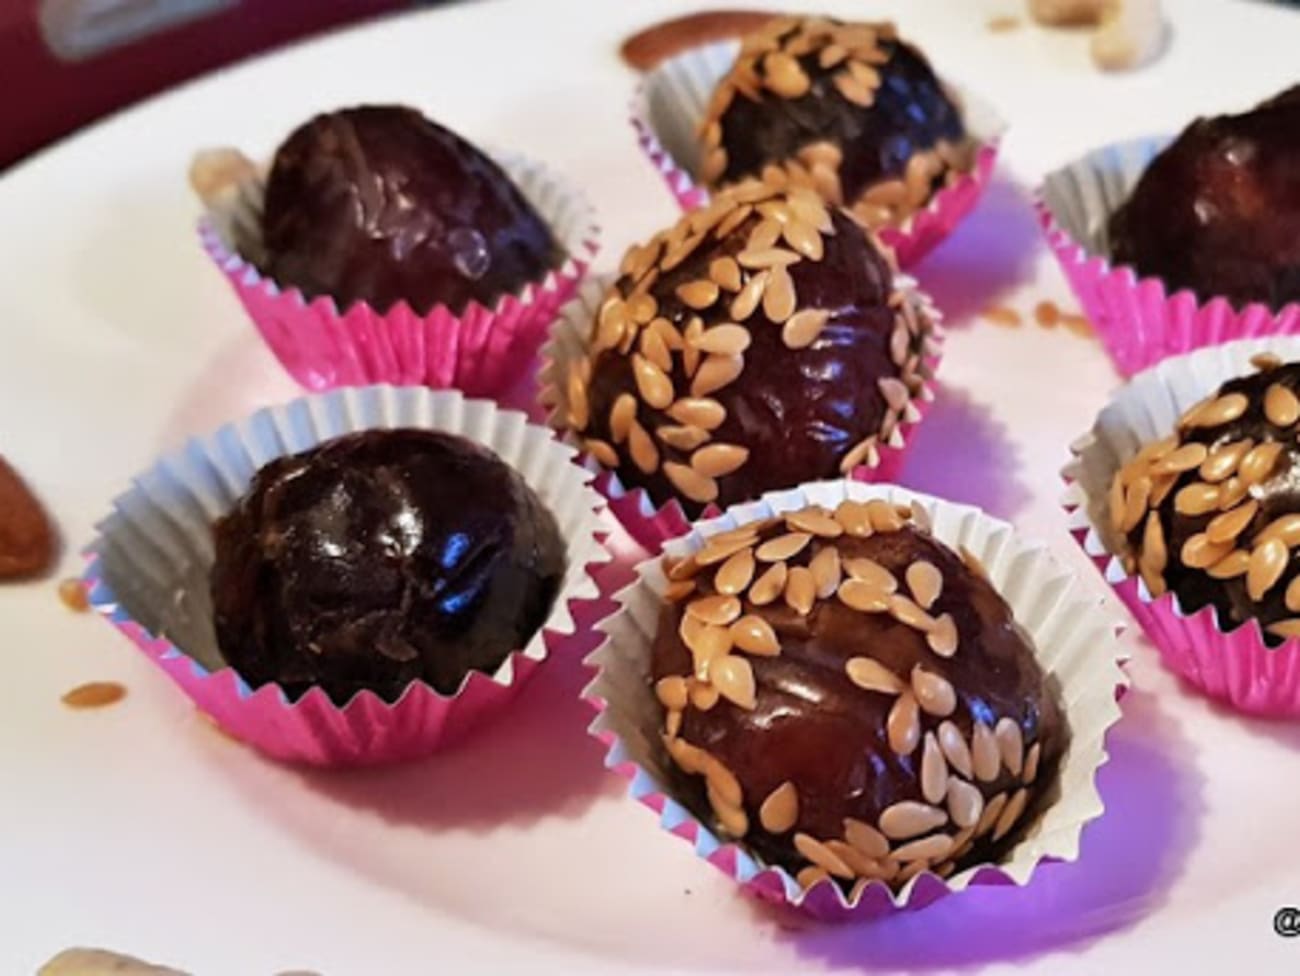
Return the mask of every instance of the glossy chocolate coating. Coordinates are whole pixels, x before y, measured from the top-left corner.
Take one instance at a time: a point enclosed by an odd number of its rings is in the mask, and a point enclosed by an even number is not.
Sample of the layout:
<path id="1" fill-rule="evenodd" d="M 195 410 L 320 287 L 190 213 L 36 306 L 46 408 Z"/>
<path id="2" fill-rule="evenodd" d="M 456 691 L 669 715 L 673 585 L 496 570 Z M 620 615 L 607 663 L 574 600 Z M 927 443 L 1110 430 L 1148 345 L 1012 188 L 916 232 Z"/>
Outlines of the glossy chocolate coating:
<path id="1" fill-rule="evenodd" d="M 520 476 L 489 451 L 462 438 L 426 430 L 402 429 L 351 434 L 263 466 L 235 508 L 214 525 L 216 556 L 210 579 L 218 643 L 227 661 L 254 687 L 276 681 L 294 698 L 319 685 L 340 705 L 365 688 L 392 702 L 415 680 L 423 680 L 442 693 L 453 693 L 470 670 L 493 672 L 512 651 L 522 648 L 546 619 L 565 570 L 564 546 L 552 515 Z"/>
<path id="2" fill-rule="evenodd" d="M 382 311 L 403 300 L 421 315 L 442 304 L 459 314 L 471 300 L 490 307 L 502 294 L 518 292 L 559 264 L 563 256 L 547 226 L 498 165 L 469 143 L 411 109 L 392 106 L 366 106 L 320 115 L 297 129 L 278 150 L 267 184 L 263 217 L 264 271 L 283 287 L 298 286 L 307 297 L 331 296 L 341 310 L 361 300 Z"/>
<path id="3" fill-rule="evenodd" d="M 861 688 L 846 675 L 845 664 L 852 657 L 874 658 L 906 683 L 917 664 L 946 678 L 956 689 L 957 706 L 950 718 L 969 743 L 976 718 L 992 727 L 1005 716 L 1019 723 L 1026 749 L 1040 742 L 1041 756 L 1028 810 L 1008 835 L 994 843 L 991 833 L 977 840 L 956 867 L 993 860 L 1017 841 L 1050 789 L 1069 735 L 1056 681 L 1044 675 L 1008 605 L 983 577 L 971 571 L 956 554 L 924 532 L 909 526 L 897 532 L 814 541 L 838 546 L 842 560 L 866 556 L 890 570 L 901 582 L 910 563 L 923 558 L 941 571 L 944 585 L 931 614 L 951 613 L 959 634 L 958 650 L 948 659 L 933 653 L 921 632 L 884 613 L 862 613 L 832 597 L 817 601 L 810 615 L 802 617 L 781 600 L 756 608 L 746 596 L 743 614 L 758 613 L 773 626 L 781 647 L 776 657 L 746 655 L 756 679 L 756 707 L 749 711 L 723 698 L 707 711 L 687 707 L 679 735 L 719 759 L 740 781 L 749 827 L 743 843 L 762 858 L 796 872 L 807 864 L 792 847 L 793 834 L 800 831 L 821 840 L 843 837 L 845 817 L 876 825 L 883 810 L 901 801 L 925 802 L 920 785 L 921 749 L 899 756 L 889 745 L 886 723 L 895 696 Z M 691 673 L 692 656 L 678 632 L 687 600 L 663 608 L 653 647 L 652 679 Z M 790 830 L 775 836 L 760 825 L 759 808 L 765 797 L 789 780 L 799 796 L 798 819 Z M 707 822 L 713 820 L 701 777 L 688 777 L 677 770 L 678 797 Z M 991 782 L 975 782 L 986 799 L 1019 789 L 1021 782 L 1004 767 Z M 716 592 L 708 570 L 696 577 L 702 595 Z M 933 732 L 942 720 L 921 712 L 922 729 Z M 808 564 L 811 546 L 789 564 Z"/>
<path id="4" fill-rule="evenodd" d="M 758 174 L 766 164 L 794 158 L 802 147 L 825 141 L 839 147 L 844 155 L 838 171 L 844 201 L 855 201 L 863 190 L 883 180 L 902 177 L 912 156 L 945 140 L 956 143 L 966 136 L 960 112 L 919 50 L 904 41 L 881 39 L 878 44 L 889 60 L 876 68 L 882 77 L 872 105 L 866 108 L 844 98 L 831 81 L 839 68 L 823 69 L 818 62 L 819 50 L 797 58 L 812 83 L 808 93 L 797 98 L 786 98 L 764 90 L 758 100 L 735 96 L 720 119 L 728 163 L 718 183 L 725 184 Z"/>
<path id="5" fill-rule="evenodd" d="M 1300 297 L 1300 85 L 1246 113 L 1197 119 L 1149 164 L 1127 202 L 1112 216 L 1109 229 L 1112 255 L 1117 263 L 1133 265 L 1140 275 L 1162 278 L 1169 292 L 1190 288 L 1203 301 L 1221 295 L 1237 306 L 1259 301 L 1275 309 Z"/>
<path id="6" fill-rule="evenodd" d="M 832 212 L 834 234 L 824 238 L 824 255 L 820 261 L 803 260 L 790 267 L 800 308 L 830 308 L 834 313 L 815 343 L 794 351 L 783 343 L 781 326 L 769 320 L 760 306 L 745 322 L 752 336 L 743 371 L 735 381 L 709 395 L 726 409 L 726 421 L 712 433 L 715 441 L 748 447 L 750 459 L 738 470 L 720 479 L 718 505 L 722 507 L 815 478 L 838 476 L 840 459 L 860 440 L 879 431 L 887 408 L 876 380 L 901 374 L 888 350 L 896 313 L 887 304 L 893 288 L 893 272 L 869 237 L 843 211 Z M 740 253 L 759 219 L 754 215 L 720 241 L 711 239 L 680 265 L 660 275 L 650 291 L 658 303 L 658 313 L 680 330 L 698 314 L 708 327 L 730 321 L 726 303 L 701 313 L 687 307 L 675 293 L 680 284 L 706 277 L 711 260 Z M 610 410 L 621 393 L 637 394 L 632 361 L 612 349 L 597 355 L 588 392 L 592 420 L 586 435 L 610 441 Z M 696 517 L 705 507 L 680 496 L 660 469 L 647 476 L 621 451 L 617 474 L 625 486 L 644 487 L 657 506 L 677 497 L 688 514 Z M 676 423 L 664 412 L 639 402 L 638 420 L 648 431 Z M 658 443 L 663 459 L 687 463 L 690 455 Z M 631 280 L 623 278 L 616 287 L 628 295 Z"/>
<path id="7" fill-rule="evenodd" d="M 1210 427 L 1180 428 L 1179 435 L 1183 443 L 1200 443 L 1212 448 L 1249 438 L 1256 444 L 1274 440 L 1285 445 L 1272 471 L 1263 481 L 1251 488 L 1247 498 L 1258 500 L 1259 510 L 1238 537 L 1240 546 L 1249 551 L 1253 537 L 1278 517 L 1300 511 L 1300 458 L 1294 426 L 1282 428 L 1270 422 L 1264 412 L 1264 393 L 1272 384 L 1279 384 L 1300 395 L 1300 363 L 1294 363 L 1231 380 L 1220 387 L 1219 394 L 1244 393 L 1250 402 L 1245 413 L 1235 421 Z M 1163 574 L 1167 587 L 1176 593 L 1183 610 L 1189 614 L 1209 604 L 1215 607 L 1223 629 L 1231 629 L 1251 619 L 1258 619 L 1261 626 L 1300 616 L 1285 607 L 1286 585 L 1300 573 L 1300 555 L 1292 547 L 1285 572 L 1258 603 L 1249 598 L 1245 573 L 1229 579 L 1217 579 L 1182 562 L 1181 552 L 1188 538 L 1203 532 L 1219 510 L 1199 515 L 1184 515 L 1174 509 L 1179 490 L 1202 479 L 1198 468 L 1181 474 L 1157 510 L 1164 531 L 1169 562 Z M 1127 538 L 1135 548 L 1141 545 L 1144 526 L 1142 522 Z M 1279 639 L 1266 634 L 1268 640 L 1280 643 Z"/>

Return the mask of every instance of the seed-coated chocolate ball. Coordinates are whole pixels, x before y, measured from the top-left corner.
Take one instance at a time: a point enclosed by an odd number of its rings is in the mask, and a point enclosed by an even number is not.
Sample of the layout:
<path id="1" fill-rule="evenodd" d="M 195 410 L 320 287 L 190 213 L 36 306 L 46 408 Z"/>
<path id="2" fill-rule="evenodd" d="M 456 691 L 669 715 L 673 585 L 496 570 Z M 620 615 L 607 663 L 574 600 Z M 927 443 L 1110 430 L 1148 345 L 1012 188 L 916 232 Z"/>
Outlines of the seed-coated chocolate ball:
<path id="1" fill-rule="evenodd" d="M 1109 502 L 1111 526 L 1125 542 L 1122 555 L 1131 571 L 1139 572 L 1154 596 L 1173 590 L 1185 613 L 1213 605 L 1224 630 L 1258 619 L 1266 638 L 1275 643 L 1300 634 L 1300 491 L 1300 453 L 1297 449 L 1297 424 L 1300 420 L 1300 363 L 1283 363 L 1266 353 L 1257 372 L 1231 380 L 1183 415 L 1172 435 L 1144 446 L 1113 478 Z"/>
<path id="2" fill-rule="evenodd" d="M 794 184 L 814 187 L 829 203 L 845 206 L 872 228 L 902 223 L 913 211 L 925 206 L 935 191 L 972 168 L 975 144 L 966 133 L 960 109 L 919 50 L 899 38 L 891 23 L 846 23 L 824 18 L 779 18 L 744 39 L 737 62 L 716 88 L 701 125 L 702 179 L 713 188 L 773 169 L 781 172 Z"/>
<path id="3" fill-rule="evenodd" d="M 664 711 L 663 744 L 676 772 L 675 791 L 699 816 L 770 864 L 783 865 L 807 887 L 829 875 L 847 886 L 879 880 L 897 887 L 925 869 L 944 877 L 974 864 L 997 861 L 1016 844 L 1051 795 L 1068 734 L 1056 681 L 1045 675 L 1024 632 L 975 562 L 971 564 L 910 521 L 910 511 L 877 501 L 843 503 L 833 512 L 813 507 L 713 536 L 699 552 L 668 568 L 669 587 L 654 641 L 652 680 Z"/>
<path id="4" fill-rule="evenodd" d="M 820 477 L 833 477 L 879 460 L 879 447 L 900 443 L 899 425 L 918 418 L 914 399 L 922 395 L 928 376 L 934 315 L 920 295 L 900 286 L 890 261 L 868 232 L 842 211 L 828 207 L 810 190 L 785 190 L 751 180 L 627 253 L 618 278 L 593 321 L 587 356 L 571 364 L 565 393 L 569 425 L 593 457 L 617 472 L 624 485 L 644 488 L 658 506 L 676 498 L 692 516 L 712 502 L 722 506 Z"/>

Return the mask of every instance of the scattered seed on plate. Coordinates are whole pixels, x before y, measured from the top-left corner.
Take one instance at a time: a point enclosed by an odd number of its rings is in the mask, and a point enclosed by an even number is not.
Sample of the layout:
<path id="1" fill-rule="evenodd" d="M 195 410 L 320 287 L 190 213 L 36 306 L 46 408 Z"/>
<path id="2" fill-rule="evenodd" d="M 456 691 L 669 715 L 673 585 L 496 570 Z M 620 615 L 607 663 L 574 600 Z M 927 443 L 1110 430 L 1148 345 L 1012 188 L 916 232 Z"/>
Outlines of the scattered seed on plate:
<path id="1" fill-rule="evenodd" d="M 61 702 L 69 708 L 78 710 L 100 708 L 116 704 L 126 696 L 126 688 L 118 682 L 98 681 L 79 685 L 61 695 Z"/>

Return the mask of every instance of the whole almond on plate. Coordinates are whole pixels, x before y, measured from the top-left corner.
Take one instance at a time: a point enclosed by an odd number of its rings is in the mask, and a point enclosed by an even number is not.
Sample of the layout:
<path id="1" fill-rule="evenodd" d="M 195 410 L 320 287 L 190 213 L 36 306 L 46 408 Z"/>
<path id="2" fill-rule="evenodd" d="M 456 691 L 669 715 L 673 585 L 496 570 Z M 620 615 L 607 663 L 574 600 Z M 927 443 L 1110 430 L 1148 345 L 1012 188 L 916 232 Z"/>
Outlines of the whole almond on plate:
<path id="1" fill-rule="evenodd" d="M 55 555 L 55 537 L 53 529 L 42 507 L 15 469 L 0 455 L 0 580 L 14 579 L 36 575 L 48 569 Z"/>

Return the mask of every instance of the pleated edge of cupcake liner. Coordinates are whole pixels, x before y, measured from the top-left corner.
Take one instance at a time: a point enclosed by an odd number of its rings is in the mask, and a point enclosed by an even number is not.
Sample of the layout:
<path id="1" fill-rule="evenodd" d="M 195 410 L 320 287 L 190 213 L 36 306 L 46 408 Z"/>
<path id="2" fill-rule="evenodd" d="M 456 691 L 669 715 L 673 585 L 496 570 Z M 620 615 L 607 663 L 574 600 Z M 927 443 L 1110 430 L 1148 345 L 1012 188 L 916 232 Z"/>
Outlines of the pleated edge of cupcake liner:
<path id="1" fill-rule="evenodd" d="M 1118 370 L 1127 378 L 1164 359 L 1213 343 L 1300 332 L 1300 302 L 1290 302 L 1276 311 L 1259 301 L 1236 307 L 1224 295 L 1201 299 L 1193 290 L 1185 288 L 1170 292 L 1161 277 L 1140 275 L 1131 264 L 1113 264 L 1109 255 L 1098 253 L 1073 234 L 1048 200 L 1048 184 L 1082 167 L 1098 167 L 1102 155 L 1129 147 L 1168 141 L 1168 136 L 1148 136 L 1100 146 L 1047 173 L 1036 186 L 1031 197 L 1041 231 L 1077 299 L 1083 304 Z M 1088 292 L 1128 293 L 1134 299 L 1127 303 L 1131 308 L 1158 306 L 1162 311 L 1158 321 L 1111 322 L 1107 300 L 1096 301 L 1075 283 L 1082 279 Z M 1233 330 L 1233 335 L 1184 336 L 1176 347 L 1169 347 L 1171 325 L 1181 321 L 1202 322 L 1215 321 L 1221 329 Z"/>
<path id="2" fill-rule="evenodd" d="M 701 531 L 705 526 L 720 532 L 764 514 L 787 511 L 823 497 L 816 492 L 839 489 L 860 499 L 882 497 L 892 502 L 920 503 L 930 511 L 943 507 L 994 526 L 1018 553 L 1044 560 L 1054 570 L 1053 581 L 1065 580 L 1073 594 L 1071 607 L 1093 607 L 1108 618 L 1098 630 L 1110 645 L 1109 670 L 1104 697 L 1098 689 L 1095 706 L 1105 713 L 1087 742 L 1079 743 L 1073 725 L 1070 746 L 1056 775 L 1063 776 L 1065 764 L 1080 746 L 1088 749 L 1092 762 L 1077 818 L 1041 834 L 1043 810 L 1033 836 L 1021 839 L 1006 862 L 973 865 L 945 880 L 929 871 L 920 872 L 895 892 L 878 879 L 863 887 L 857 899 L 851 899 L 837 884 L 825 878 L 806 890 L 783 867 L 763 864 L 736 842 L 720 838 L 678 801 L 654 775 L 631 758 L 621 736 L 603 726 L 608 703 L 600 694 L 604 658 L 618 638 L 617 629 L 623 626 L 629 594 L 644 586 L 653 586 L 646 577 L 662 564 L 659 554 L 636 565 L 636 579 L 613 595 L 618 608 L 596 626 L 606 636 L 584 662 L 597 676 L 583 689 L 582 698 L 596 713 L 587 733 L 604 745 L 606 768 L 629 780 L 628 795 L 656 813 L 660 828 L 691 843 L 696 855 L 728 874 L 735 882 L 763 899 L 780 902 L 825 921 L 841 921 L 921 908 L 942 897 L 978 885 L 1028 885 L 1039 863 L 1078 861 L 1083 828 L 1103 815 L 1106 808 L 1097 783 L 1098 772 L 1110 759 L 1105 740 L 1123 716 L 1118 699 L 1131 683 L 1125 669 L 1131 654 L 1119 639 L 1124 624 L 1084 590 L 1078 575 L 1063 566 L 1044 543 L 1023 540 L 1013 526 L 978 509 L 893 485 L 860 483 L 843 479 L 808 483 L 791 490 L 766 493 L 761 500 L 730 507 L 725 514 L 695 522 L 689 535 L 673 540 L 664 553 L 672 557 L 697 548 L 709 534 Z M 1017 854 L 1031 840 L 1034 849 Z"/>
<path id="3" fill-rule="evenodd" d="M 395 702 L 387 702 L 369 689 L 361 690 L 340 707 L 318 686 L 291 702 L 281 686 L 273 681 L 253 689 L 231 664 L 210 671 L 163 634 L 156 634 L 133 617 L 122 605 L 100 570 L 100 548 L 115 520 L 126 520 L 121 507 L 126 500 L 143 491 L 140 480 L 164 466 L 185 467 L 187 457 L 196 451 L 209 458 L 219 437 L 228 431 L 246 443 L 245 432 L 260 419 L 288 413 L 295 405 L 332 398 L 411 392 L 423 398 L 446 398 L 472 410 L 476 404 L 489 407 L 497 418 L 520 417 L 523 429 L 545 430 L 522 411 L 504 408 L 485 398 L 466 398 L 457 391 L 375 384 L 307 394 L 263 408 L 205 434 L 189 437 L 181 447 L 159 457 L 131 478 L 130 485 L 112 498 L 109 513 L 95 524 L 95 538 L 82 549 L 85 562 L 81 578 L 91 609 L 135 643 L 161 667 L 167 661 L 187 661 L 192 678 L 221 685 L 243 705 L 266 707 L 270 704 L 292 711 L 320 709 L 343 716 L 377 708 L 392 712 L 417 695 L 448 705 L 463 697 L 479 684 L 512 689 L 522 660 L 537 666 L 591 629 L 579 627 L 575 616 L 580 608 L 598 605 L 603 598 L 595 574 L 614 559 L 605 542 L 611 527 L 601 521 L 608 504 L 585 475 L 574 485 L 586 499 L 583 509 L 590 512 L 577 559 L 566 559 L 565 574 L 548 616 L 525 646 L 512 651 L 492 674 L 471 669 L 453 694 L 442 693 L 422 680 L 413 681 Z M 316 444 L 353 432 L 372 429 L 393 429 L 404 424 L 360 426 L 348 431 L 320 436 Z M 576 468 L 576 451 L 552 438 L 545 449 L 559 449 Z M 468 434 L 433 426 L 422 429 L 441 430 L 483 443 Z M 573 548 L 566 537 L 566 550 Z"/>
<path id="4" fill-rule="evenodd" d="M 402 299 L 382 311 L 359 299 L 341 308 L 332 296 L 322 295 L 309 299 L 298 286 L 285 287 L 263 272 L 220 232 L 216 210 L 237 211 L 249 192 L 245 183 L 235 195 L 214 207 L 206 207 L 196 224 L 200 242 L 211 259 L 238 289 L 253 291 L 268 299 L 287 303 L 296 309 L 313 308 L 341 321 L 361 308 L 370 318 L 383 320 L 406 316 L 424 322 L 445 319 L 461 323 L 486 315 L 498 319 L 522 308 L 538 305 L 556 296 L 564 297 L 581 282 L 601 248 L 602 229 L 593 203 L 575 182 L 544 164 L 517 153 L 488 153 L 540 214 L 558 241 L 555 223 L 571 211 L 583 214 L 560 243 L 566 255 L 560 267 L 549 269 L 540 280 L 528 283 L 520 292 L 502 294 L 490 308 L 472 299 L 459 313 L 440 303 L 421 315 Z M 530 189 L 554 188 L 563 202 L 545 212 L 523 188 L 526 180 Z M 265 177 L 260 175 L 253 180 L 259 193 Z"/>

